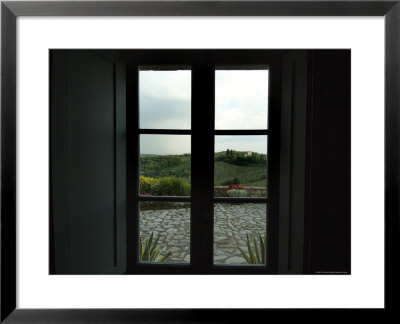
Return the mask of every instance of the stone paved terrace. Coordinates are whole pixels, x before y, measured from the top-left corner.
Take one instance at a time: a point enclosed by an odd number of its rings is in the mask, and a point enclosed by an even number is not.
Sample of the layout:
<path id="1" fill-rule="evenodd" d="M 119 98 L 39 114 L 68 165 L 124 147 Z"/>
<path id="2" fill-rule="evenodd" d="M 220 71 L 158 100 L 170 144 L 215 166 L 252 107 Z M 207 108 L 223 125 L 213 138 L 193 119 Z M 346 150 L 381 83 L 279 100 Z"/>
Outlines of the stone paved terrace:
<path id="1" fill-rule="evenodd" d="M 266 219 L 266 205 L 249 203 L 241 204 L 233 204 L 219 203 L 215 205 L 214 220 L 214 264 L 247 264 L 238 247 L 247 252 L 246 236 L 247 232 L 251 238 L 257 236 L 257 232 L 265 237 Z M 166 248 L 165 250 L 169 250 L 173 253 L 167 262 L 190 262 L 190 208 L 180 208 L 176 209 L 146 210 L 141 211 L 140 220 L 140 234 L 142 238 L 147 237 L 153 231 L 155 236 L 160 234 L 160 240 Z"/>

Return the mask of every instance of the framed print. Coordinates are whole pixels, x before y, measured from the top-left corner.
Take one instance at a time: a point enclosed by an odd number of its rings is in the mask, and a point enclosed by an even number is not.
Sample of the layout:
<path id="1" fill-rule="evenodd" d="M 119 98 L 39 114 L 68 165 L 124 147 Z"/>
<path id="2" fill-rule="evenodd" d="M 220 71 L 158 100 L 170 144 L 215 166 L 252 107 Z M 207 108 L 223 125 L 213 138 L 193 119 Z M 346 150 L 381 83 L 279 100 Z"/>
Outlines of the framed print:
<path id="1" fill-rule="evenodd" d="M 234 321 L 237 314 L 265 316 L 268 308 L 283 308 L 273 301 L 286 299 L 289 308 L 310 308 L 311 300 L 324 300 L 316 308 L 392 308 L 390 293 L 396 286 L 391 250 L 398 242 L 398 170 L 399 4 L 395 1 L 166 1 L 83 2 L 77 1 L 36 2 L 4 1 L 1 5 L 1 187 L 1 320 L 7 322 L 99 322 Z M 271 19 L 267 16 L 315 16 L 309 25 Z M 349 32 L 353 16 L 368 16 L 372 23 L 356 22 L 354 31 Z M 303 35 L 319 38 L 322 48 L 304 41 Z M 296 292 L 285 298 L 281 293 L 289 283 Z M 370 293 L 364 298 L 359 293 L 368 278 Z M 297 43 L 284 43 L 285 38 L 301 35 Z M 347 16 L 349 20 L 338 25 L 338 16 Z"/>

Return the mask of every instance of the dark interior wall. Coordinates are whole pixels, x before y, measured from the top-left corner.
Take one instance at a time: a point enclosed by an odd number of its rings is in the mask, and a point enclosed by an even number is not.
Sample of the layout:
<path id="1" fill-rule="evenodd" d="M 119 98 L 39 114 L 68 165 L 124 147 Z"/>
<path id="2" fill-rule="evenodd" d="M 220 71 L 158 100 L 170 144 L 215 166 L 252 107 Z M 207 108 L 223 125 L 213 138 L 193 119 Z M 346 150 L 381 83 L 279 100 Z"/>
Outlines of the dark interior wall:
<path id="1" fill-rule="evenodd" d="M 280 155 L 280 186 L 279 231 L 279 273 L 286 274 L 303 274 L 304 223 L 305 158 L 306 121 L 307 97 L 307 50 L 295 50 L 283 56 L 281 122 Z"/>
<path id="2" fill-rule="evenodd" d="M 306 198 L 305 261 L 304 268 L 306 273 L 329 272 L 345 272 L 350 273 L 350 144 L 350 123 L 351 119 L 350 98 L 350 50 L 314 50 L 309 53 L 309 104 L 307 136 L 307 151 Z"/>
<path id="3" fill-rule="evenodd" d="M 51 135 L 51 224 L 54 229 L 51 246 L 53 258 L 51 272 L 59 274 L 112 273 L 126 262 L 124 235 L 121 229 L 125 229 L 125 197 L 121 191 L 125 191 L 124 169 L 118 166 L 124 165 L 125 138 L 124 121 L 117 112 L 124 106 L 124 81 L 117 83 L 123 70 L 112 61 L 93 51 L 61 51 L 51 52 L 51 105 L 50 109 Z"/>

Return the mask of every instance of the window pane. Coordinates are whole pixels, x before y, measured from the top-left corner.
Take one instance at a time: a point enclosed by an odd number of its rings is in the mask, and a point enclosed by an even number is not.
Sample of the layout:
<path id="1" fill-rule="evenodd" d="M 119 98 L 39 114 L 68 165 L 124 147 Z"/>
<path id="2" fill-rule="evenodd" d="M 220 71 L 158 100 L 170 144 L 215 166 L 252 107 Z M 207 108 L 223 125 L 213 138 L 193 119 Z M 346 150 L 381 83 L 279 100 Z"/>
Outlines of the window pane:
<path id="1" fill-rule="evenodd" d="M 268 85 L 269 71 L 265 69 L 263 70 L 215 70 L 215 129 L 266 129 L 268 126 Z"/>
<path id="2" fill-rule="evenodd" d="M 140 234 L 139 261 L 144 262 L 188 263 L 190 262 L 190 204 L 182 202 L 166 202 L 146 201 L 140 203 Z"/>
<path id="3" fill-rule="evenodd" d="M 191 125 L 191 70 L 185 70 L 163 71 L 145 70 L 139 70 L 139 106 L 140 128 L 163 129 L 190 129 Z"/>
<path id="4" fill-rule="evenodd" d="M 266 264 L 266 247 L 266 204 L 258 204 L 246 203 L 240 204 L 216 203 L 214 209 L 214 264 L 244 265 L 261 264 Z M 249 239 L 250 251 L 247 242 L 247 234 Z"/>
<path id="5" fill-rule="evenodd" d="M 267 136 L 260 136 L 215 136 L 214 189 L 214 193 L 215 197 L 266 197 L 267 193 Z"/>
<path id="6" fill-rule="evenodd" d="M 140 181 L 140 195 L 170 196 L 190 196 L 190 168 L 191 162 L 190 135 L 140 135 L 140 159 L 139 163 Z"/>

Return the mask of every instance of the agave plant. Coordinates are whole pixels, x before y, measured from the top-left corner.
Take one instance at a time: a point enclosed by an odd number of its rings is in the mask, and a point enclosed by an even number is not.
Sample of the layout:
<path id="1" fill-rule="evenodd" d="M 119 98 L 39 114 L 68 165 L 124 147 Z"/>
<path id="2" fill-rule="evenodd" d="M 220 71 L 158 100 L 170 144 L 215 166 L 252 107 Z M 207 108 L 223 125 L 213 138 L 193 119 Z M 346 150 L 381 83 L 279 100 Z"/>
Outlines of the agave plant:
<path id="1" fill-rule="evenodd" d="M 159 262 L 163 262 L 167 260 L 172 254 L 172 252 L 170 251 L 166 252 L 164 256 L 160 256 L 160 254 L 165 248 L 162 244 L 158 242 L 160 237 L 160 235 L 159 234 L 155 240 L 154 237 L 153 232 L 151 232 L 150 236 L 146 239 L 143 241 L 141 237 L 140 240 L 140 250 L 139 254 L 140 258 L 140 261 Z M 160 258 L 157 260 L 158 256 Z"/>
<path id="2" fill-rule="evenodd" d="M 246 260 L 248 264 L 265 264 L 266 262 L 266 241 L 265 237 L 263 238 L 258 232 L 258 243 L 256 239 L 257 238 L 253 238 L 254 247 L 252 246 L 250 242 L 249 236 L 247 233 L 247 242 L 248 254 L 239 247 L 240 250 L 243 256 Z"/>

